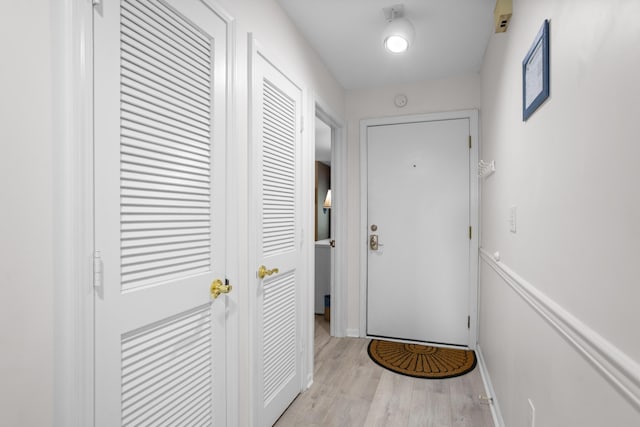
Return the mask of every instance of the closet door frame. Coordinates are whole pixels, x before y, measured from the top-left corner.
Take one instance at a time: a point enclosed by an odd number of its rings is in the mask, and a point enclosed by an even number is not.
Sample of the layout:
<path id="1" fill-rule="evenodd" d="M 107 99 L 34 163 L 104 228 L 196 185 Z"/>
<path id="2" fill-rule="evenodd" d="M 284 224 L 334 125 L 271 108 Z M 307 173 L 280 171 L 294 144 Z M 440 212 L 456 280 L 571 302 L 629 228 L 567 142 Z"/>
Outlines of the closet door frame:
<path id="1" fill-rule="evenodd" d="M 52 22 L 52 69 L 54 84 L 53 134 L 54 146 L 53 190 L 55 195 L 54 208 L 54 320 L 53 331 L 56 344 L 53 369 L 54 379 L 54 425 L 73 427 L 92 426 L 94 421 L 94 310 L 93 306 L 94 286 L 93 187 L 93 101 L 94 74 L 93 65 L 93 13 L 101 13 L 101 0 L 67 0 L 51 10 Z M 229 84 L 227 126 L 229 139 L 232 133 L 234 88 L 238 85 L 235 70 L 235 20 L 216 1 L 201 0 L 227 21 L 227 43 Z M 238 319 L 237 310 L 230 313 L 227 337 L 228 360 L 238 360 Z M 237 266 L 238 253 L 236 247 L 227 256 L 227 278 L 237 282 L 239 273 Z M 238 396 L 238 367 L 236 363 L 227 370 L 229 396 Z M 238 423 L 238 399 L 230 398 L 227 404 L 227 421 L 231 426 Z M 228 231 L 237 234 L 239 225 L 236 215 L 229 214 Z M 227 151 L 227 161 L 232 165 L 238 165 L 238 157 L 232 149 Z M 227 203 L 227 210 L 237 205 L 233 199 Z M 230 189 L 230 194 L 238 194 L 234 189 Z M 230 167 L 227 171 L 228 176 L 234 168 Z"/>

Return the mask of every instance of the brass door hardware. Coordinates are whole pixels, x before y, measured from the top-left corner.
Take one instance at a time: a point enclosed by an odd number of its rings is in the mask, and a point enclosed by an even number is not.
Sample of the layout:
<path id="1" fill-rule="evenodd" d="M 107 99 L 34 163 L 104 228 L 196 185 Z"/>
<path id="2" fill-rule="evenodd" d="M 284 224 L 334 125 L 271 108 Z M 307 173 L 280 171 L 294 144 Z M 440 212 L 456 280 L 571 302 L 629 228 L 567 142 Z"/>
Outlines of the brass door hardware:
<path id="1" fill-rule="evenodd" d="M 376 251 L 374 250 L 378 250 L 378 245 L 379 247 L 378 240 L 378 235 L 373 234 L 371 235 L 370 236 L 370 242 L 369 240 L 370 249 Z"/>
<path id="2" fill-rule="evenodd" d="M 263 265 L 261 265 L 258 270 L 258 276 L 260 279 L 264 279 L 264 277 L 279 273 L 279 269 L 277 268 L 272 269 L 268 269 Z"/>
<path id="3" fill-rule="evenodd" d="M 221 294 L 227 294 L 232 290 L 232 286 L 228 284 L 223 284 L 223 282 L 219 279 L 215 279 L 212 283 L 210 287 L 210 293 L 212 298 L 215 299 Z"/>

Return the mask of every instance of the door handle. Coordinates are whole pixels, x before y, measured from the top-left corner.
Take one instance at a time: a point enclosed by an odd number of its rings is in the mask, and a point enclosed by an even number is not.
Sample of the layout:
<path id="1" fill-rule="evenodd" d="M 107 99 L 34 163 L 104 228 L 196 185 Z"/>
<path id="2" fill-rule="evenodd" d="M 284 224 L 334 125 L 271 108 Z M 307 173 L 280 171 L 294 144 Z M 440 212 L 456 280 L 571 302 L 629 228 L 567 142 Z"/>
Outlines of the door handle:
<path id="1" fill-rule="evenodd" d="M 232 286 L 228 284 L 223 284 L 223 282 L 219 279 L 215 279 L 212 283 L 210 287 L 210 293 L 212 298 L 215 299 L 221 294 L 227 294 L 232 290 Z"/>
<path id="2" fill-rule="evenodd" d="M 378 235 L 374 234 L 370 235 L 369 245 L 371 250 L 378 250 L 378 245 L 379 247 L 378 240 Z"/>
<path id="3" fill-rule="evenodd" d="M 258 276 L 260 279 L 264 279 L 264 277 L 279 273 L 279 269 L 277 268 L 272 269 L 268 269 L 263 265 L 261 265 L 258 270 Z"/>

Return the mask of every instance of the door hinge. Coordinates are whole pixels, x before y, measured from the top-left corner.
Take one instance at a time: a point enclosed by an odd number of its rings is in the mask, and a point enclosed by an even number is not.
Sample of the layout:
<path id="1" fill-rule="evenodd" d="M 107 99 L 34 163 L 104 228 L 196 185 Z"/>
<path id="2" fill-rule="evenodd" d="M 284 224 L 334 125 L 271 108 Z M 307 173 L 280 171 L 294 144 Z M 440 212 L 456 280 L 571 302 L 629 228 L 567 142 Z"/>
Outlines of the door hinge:
<path id="1" fill-rule="evenodd" d="M 473 148 L 472 147 L 472 138 L 470 134 L 469 137 L 469 141 L 468 139 L 469 143 L 469 149 Z"/>
<path id="2" fill-rule="evenodd" d="M 472 228 L 473 227 L 469 226 L 469 238 L 471 241 L 472 237 Z"/>
<path id="3" fill-rule="evenodd" d="M 304 117 L 302 114 L 300 122 L 300 133 L 303 133 L 304 129 Z"/>
<path id="4" fill-rule="evenodd" d="M 101 256 L 101 252 L 96 250 L 93 255 L 93 282 L 94 288 L 98 288 L 102 287 L 103 275 L 102 261 Z"/>
<path id="5" fill-rule="evenodd" d="M 470 316 L 468 316 L 467 321 L 467 328 L 470 329 Z"/>

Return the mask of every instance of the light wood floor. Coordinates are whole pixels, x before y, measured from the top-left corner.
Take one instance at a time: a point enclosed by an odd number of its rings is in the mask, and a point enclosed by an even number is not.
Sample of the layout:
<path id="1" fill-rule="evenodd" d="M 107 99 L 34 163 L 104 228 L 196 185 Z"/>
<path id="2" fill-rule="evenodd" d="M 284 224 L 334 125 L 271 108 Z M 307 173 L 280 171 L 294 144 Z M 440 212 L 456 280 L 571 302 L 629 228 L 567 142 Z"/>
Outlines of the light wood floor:
<path id="1" fill-rule="evenodd" d="M 474 427 L 492 427 L 493 423 L 489 406 L 480 402 L 478 396 L 485 393 L 478 366 L 470 373 L 460 377 L 441 380 L 430 380 L 413 378 L 393 373 L 380 367 L 371 361 L 367 353 L 368 340 L 355 338 L 334 338 L 329 336 L 329 324 L 320 316 L 316 316 L 314 383 L 311 388 L 300 394 L 276 423 L 276 427 L 297 426 L 349 427 L 368 426 L 401 427 L 405 426 L 436 427 L 461 426 Z"/>

